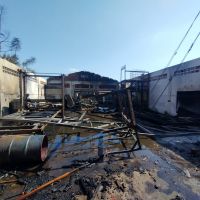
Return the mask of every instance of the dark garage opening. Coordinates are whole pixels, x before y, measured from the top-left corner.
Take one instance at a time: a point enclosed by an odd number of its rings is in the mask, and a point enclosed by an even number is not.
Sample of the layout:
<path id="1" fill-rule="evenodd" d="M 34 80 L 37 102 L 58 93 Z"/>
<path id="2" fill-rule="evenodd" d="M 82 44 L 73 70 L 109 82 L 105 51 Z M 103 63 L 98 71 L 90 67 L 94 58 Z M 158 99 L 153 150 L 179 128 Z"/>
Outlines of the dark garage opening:
<path id="1" fill-rule="evenodd" d="M 179 116 L 186 115 L 200 115 L 200 91 L 180 91 L 178 92 L 177 93 L 177 112 Z"/>

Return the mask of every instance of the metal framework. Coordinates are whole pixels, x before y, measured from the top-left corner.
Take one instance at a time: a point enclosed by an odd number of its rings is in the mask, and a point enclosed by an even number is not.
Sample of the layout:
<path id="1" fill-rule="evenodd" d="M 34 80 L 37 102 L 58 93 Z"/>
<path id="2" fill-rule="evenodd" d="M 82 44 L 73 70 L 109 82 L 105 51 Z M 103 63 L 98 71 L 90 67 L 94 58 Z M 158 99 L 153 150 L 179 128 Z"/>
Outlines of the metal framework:
<path id="1" fill-rule="evenodd" d="M 26 96 L 26 83 L 25 78 L 28 77 L 43 77 L 47 78 L 52 77 L 60 77 L 61 81 L 62 89 L 61 87 L 62 93 L 61 91 L 62 95 L 62 118 L 64 121 L 65 105 L 65 82 L 64 84 L 65 79 L 65 75 L 63 74 L 57 74 L 57 75 L 54 73 L 49 73 L 51 74 L 46 73 L 36 74 L 31 74 L 21 70 L 20 73 L 20 109 L 21 111 L 24 110 L 24 107 L 26 103 L 27 99 L 25 98 Z"/>
<path id="2" fill-rule="evenodd" d="M 125 65 L 121 67 L 120 78 L 120 82 L 122 82 L 122 80 L 126 80 L 127 80 L 127 78 L 126 74 L 128 73 L 130 74 L 129 79 L 133 79 L 134 78 L 139 77 L 141 76 L 149 73 L 148 71 L 138 70 L 128 70 L 126 69 L 126 65 Z M 123 78 L 123 73 L 124 75 L 124 79 Z"/>
<path id="3" fill-rule="evenodd" d="M 125 128 L 112 134 L 117 137 L 115 138 L 107 139 L 110 140 L 119 140 L 121 143 L 124 149 L 125 150 L 119 151 L 113 151 L 108 153 L 108 155 L 111 154 L 115 154 L 128 153 L 129 157 L 131 152 L 141 149 L 141 145 L 137 130 L 136 125 L 135 116 L 133 107 L 131 91 L 130 89 L 125 89 L 127 90 L 119 90 L 121 91 L 117 92 L 118 106 L 119 111 L 125 124 L 127 124 L 128 128 L 129 129 Z M 126 141 L 128 141 L 132 143 L 131 147 L 128 148 L 126 144 Z"/>

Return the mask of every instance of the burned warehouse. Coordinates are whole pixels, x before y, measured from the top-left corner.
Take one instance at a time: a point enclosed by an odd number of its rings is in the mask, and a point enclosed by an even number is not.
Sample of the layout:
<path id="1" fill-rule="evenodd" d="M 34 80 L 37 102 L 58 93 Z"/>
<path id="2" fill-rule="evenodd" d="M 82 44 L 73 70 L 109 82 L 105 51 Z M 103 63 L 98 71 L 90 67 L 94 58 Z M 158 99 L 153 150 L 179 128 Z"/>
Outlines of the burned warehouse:
<path id="1" fill-rule="evenodd" d="M 64 81 L 65 94 L 72 96 L 70 97 L 83 96 L 81 97 L 90 96 L 96 94 L 102 94 L 117 90 L 119 86 L 118 85 L 118 81 L 112 79 L 107 77 L 103 77 L 99 75 L 90 72 L 82 71 L 81 72 L 77 72 L 69 74 L 70 75 L 65 76 Z M 62 81 L 61 77 L 51 77 L 47 79 L 47 84 L 45 88 L 45 93 L 46 99 L 50 100 L 57 99 L 61 99 L 61 95 Z"/>
<path id="2" fill-rule="evenodd" d="M 117 1 L 113 0 L 105 1 L 93 1 L 89 0 L 79 1 L 19 1 L 3 0 L 0 4 L 0 200 L 188 200 L 200 200 L 200 63 L 199 42 L 200 36 L 199 27 L 200 19 L 199 0 L 187 1 L 178 0 L 168 1 Z M 17 36 L 13 37 L 13 30 Z M 7 31 L 10 26 L 11 32 Z"/>
<path id="3" fill-rule="evenodd" d="M 2 59 L 1 86 L 1 101 L 3 117 L 0 118 L 1 127 L 0 146 L 0 185 L 2 189 L 0 195 L 2 199 L 8 198 L 21 200 L 26 199 L 109 199 L 130 199 L 134 196 L 141 199 L 173 199 L 186 198 L 199 199 L 199 193 L 194 190 L 196 181 L 198 181 L 200 148 L 199 147 L 200 138 L 199 133 L 199 73 L 200 58 L 154 72 L 140 71 L 123 69 L 127 73 L 132 73 L 130 79 L 125 79 L 118 83 L 118 81 L 92 73 L 83 71 L 66 75 L 62 74 L 54 75 L 46 73 L 31 73 L 22 68 Z M 13 114 L 5 115 L 11 111 L 13 102 L 18 109 L 12 110 Z M 16 84 L 3 86 L 7 80 Z M 147 188 L 151 192 L 146 192 Z"/>
<path id="4" fill-rule="evenodd" d="M 150 73 L 146 73 L 133 78 L 127 80 L 123 80 L 122 84 L 124 87 L 128 87 L 132 85 L 138 93 L 135 97 L 135 100 L 138 104 L 138 97 L 139 99 L 140 106 L 144 105 L 151 110 L 161 113 L 165 113 L 172 116 L 188 114 L 200 114 L 200 67 L 200 58 L 199 58 L 173 66 L 166 68 Z M 143 101 L 143 103 L 140 102 Z"/>

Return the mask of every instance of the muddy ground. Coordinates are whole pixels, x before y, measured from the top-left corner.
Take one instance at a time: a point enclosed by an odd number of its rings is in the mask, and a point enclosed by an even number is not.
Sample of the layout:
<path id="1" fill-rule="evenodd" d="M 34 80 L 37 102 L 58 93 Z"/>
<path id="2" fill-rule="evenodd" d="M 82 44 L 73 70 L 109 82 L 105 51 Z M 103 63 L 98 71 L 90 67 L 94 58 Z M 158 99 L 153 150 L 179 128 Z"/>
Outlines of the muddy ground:
<path id="1" fill-rule="evenodd" d="M 28 192 L 45 182 L 85 164 L 90 164 L 89 166 L 81 169 L 69 177 L 55 183 L 32 196 L 30 199 L 46 200 L 53 199 L 75 199 L 82 200 L 86 199 L 139 200 L 184 200 L 200 200 L 200 134 L 183 136 L 177 135 L 163 137 L 157 136 L 150 138 L 145 136 L 141 136 L 142 149 L 129 154 L 107 155 L 108 152 L 115 150 L 121 150 L 122 147 L 119 141 L 108 141 L 106 134 L 90 132 L 84 131 L 84 132 L 74 129 L 72 134 L 68 135 L 68 129 L 60 127 L 47 127 L 46 132 L 49 138 L 49 154 L 47 159 L 42 165 L 13 167 L 8 170 L 8 166 L 0 171 L 0 181 L 8 181 L 13 180 L 12 183 L 0 185 L 0 199 L 15 199 L 23 192 Z"/>

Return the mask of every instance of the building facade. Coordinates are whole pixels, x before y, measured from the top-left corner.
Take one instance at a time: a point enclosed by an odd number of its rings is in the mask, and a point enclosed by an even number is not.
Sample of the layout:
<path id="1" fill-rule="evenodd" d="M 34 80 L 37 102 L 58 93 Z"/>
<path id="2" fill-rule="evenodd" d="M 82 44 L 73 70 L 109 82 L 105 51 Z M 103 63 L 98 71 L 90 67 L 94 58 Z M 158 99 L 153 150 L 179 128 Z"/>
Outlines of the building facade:
<path id="1" fill-rule="evenodd" d="M 82 96 L 87 96 L 95 94 L 101 94 L 112 91 L 118 89 L 118 81 L 105 77 L 100 77 L 102 76 L 93 73 L 81 71 L 82 72 L 78 72 L 70 74 L 66 76 L 65 77 L 64 85 L 65 95 L 70 95 L 71 97 Z M 46 95 L 46 99 L 51 100 L 57 100 L 61 99 L 62 93 L 62 81 L 61 77 L 52 77 L 47 80 L 47 83 L 45 91 Z"/>
<path id="2" fill-rule="evenodd" d="M 15 65 L 11 63 L 6 60 L 0 58 L 0 116 L 5 115 L 9 113 L 10 102 L 15 99 L 19 99 L 20 97 L 20 86 L 19 73 L 21 69 L 20 67 Z"/>
<path id="3" fill-rule="evenodd" d="M 33 73 L 31 73 L 31 75 L 33 75 L 33 76 L 29 76 L 28 75 L 25 79 L 26 87 L 25 85 L 26 91 L 26 93 L 28 97 L 28 99 L 35 100 L 40 100 L 45 99 L 45 86 L 47 81 L 46 80 L 46 79 L 39 77 L 34 77 Z M 30 75 L 30 72 L 29 74 Z"/>
<path id="4" fill-rule="evenodd" d="M 150 73 L 127 80 L 121 81 L 122 88 L 130 87 L 133 89 L 134 103 L 138 103 L 136 106 L 148 108 L 154 111 L 165 114 L 165 113 L 174 116 L 185 114 L 196 114 L 200 115 L 200 58 L 192 60 L 176 65 L 166 68 Z"/>
<path id="5" fill-rule="evenodd" d="M 21 67 L 9 62 L 9 61 L 0 58 L 0 116 L 6 115 L 10 113 L 11 109 L 11 101 L 16 100 L 20 101 L 20 98 L 24 98 L 23 94 L 29 94 L 28 97 L 30 99 L 44 99 L 44 89 L 46 82 L 46 80 L 42 78 L 30 77 L 26 77 L 25 75 L 25 80 L 21 81 L 20 75 L 23 70 Z M 25 84 L 25 86 L 22 85 Z M 25 87 L 25 92 L 24 90 Z"/>
<path id="6" fill-rule="evenodd" d="M 192 60 L 167 68 L 151 73 L 150 72 L 149 95 L 149 108 L 155 111 L 162 113 L 167 113 L 174 116 L 183 112 L 193 113 L 196 114 L 200 114 L 200 58 Z"/>

